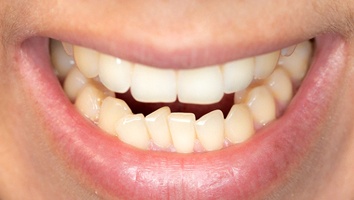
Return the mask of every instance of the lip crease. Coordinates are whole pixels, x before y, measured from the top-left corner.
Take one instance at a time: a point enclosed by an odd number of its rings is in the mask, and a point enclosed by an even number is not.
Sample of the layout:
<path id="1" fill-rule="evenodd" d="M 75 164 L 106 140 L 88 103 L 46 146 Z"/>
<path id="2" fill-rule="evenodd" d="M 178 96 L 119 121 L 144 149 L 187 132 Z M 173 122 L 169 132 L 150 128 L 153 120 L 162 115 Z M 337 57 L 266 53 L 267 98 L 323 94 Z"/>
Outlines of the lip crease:
<path id="1" fill-rule="evenodd" d="M 48 131 L 46 138 L 58 155 L 67 165 L 69 170 L 79 174 L 81 179 L 96 191 L 113 196 L 132 199 L 241 199 L 254 198 L 268 193 L 282 182 L 302 164 L 321 134 L 320 128 L 325 122 L 324 118 L 330 111 L 330 104 L 334 101 L 336 88 L 340 87 L 339 80 L 344 71 L 346 45 L 339 35 L 324 35 L 316 38 L 317 48 L 310 71 L 283 116 L 260 130 L 247 142 L 217 151 L 204 153 L 184 154 L 161 152 L 143 151 L 135 149 L 123 143 L 116 138 L 105 133 L 92 123 L 80 115 L 66 97 L 51 69 L 48 51 L 48 38 L 32 38 L 25 41 L 17 52 L 18 63 L 17 67 L 23 78 L 19 81 L 28 90 L 32 100 Z"/>

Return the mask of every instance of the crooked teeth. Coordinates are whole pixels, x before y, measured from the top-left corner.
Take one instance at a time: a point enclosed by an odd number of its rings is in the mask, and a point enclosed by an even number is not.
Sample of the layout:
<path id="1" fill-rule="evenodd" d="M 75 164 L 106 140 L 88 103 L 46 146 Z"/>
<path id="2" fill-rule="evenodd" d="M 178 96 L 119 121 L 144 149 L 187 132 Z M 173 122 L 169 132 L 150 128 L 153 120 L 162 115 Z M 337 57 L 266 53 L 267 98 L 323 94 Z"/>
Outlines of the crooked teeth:
<path id="1" fill-rule="evenodd" d="M 274 70 L 279 59 L 280 52 L 279 51 L 275 51 L 270 53 L 258 56 L 255 59 L 255 71 L 254 78 L 257 79 L 263 79 L 269 76 Z"/>
<path id="2" fill-rule="evenodd" d="M 168 117 L 168 121 L 172 138 L 173 144 L 177 152 L 182 153 L 190 153 L 194 151 L 194 147 L 196 136 L 194 125 L 195 121 L 195 115 L 191 113 L 171 113 Z"/>
<path id="3" fill-rule="evenodd" d="M 162 148 L 169 148 L 172 144 L 172 143 L 168 122 L 168 116 L 169 116 L 171 112 L 169 107 L 163 107 L 150 114 L 145 118 L 146 122 L 150 135 L 152 139 L 155 144 Z"/>
<path id="4" fill-rule="evenodd" d="M 73 49 L 75 61 L 77 66 L 84 75 L 88 78 L 92 78 L 97 76 L 98 74 L 98 64 L 99 54 L 97 51 L 90 49 L 78 46 L 74 46 Z"/>

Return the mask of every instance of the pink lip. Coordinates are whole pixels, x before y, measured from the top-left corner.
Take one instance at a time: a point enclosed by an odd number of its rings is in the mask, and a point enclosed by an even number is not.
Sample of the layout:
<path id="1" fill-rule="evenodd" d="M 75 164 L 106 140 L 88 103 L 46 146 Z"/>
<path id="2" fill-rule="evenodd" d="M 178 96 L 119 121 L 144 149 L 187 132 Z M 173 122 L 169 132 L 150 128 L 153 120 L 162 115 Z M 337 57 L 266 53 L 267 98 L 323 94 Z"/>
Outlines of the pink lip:
<path id="1" fill-rule="evenodd" d="M 334 101 L 336 88 L 341 87 L 338 83 L 344 70 L 346 45 L 339 36 L 328 35 L 317 38 L 318 48 L 310 71 L 288 109 L 283 116 L 260 131 L 252 139 L 245 143 L 214 152 L 187 155 L 162 152 L 139 151 L 126 145 L 117 139 L 104 133 L 93 124 L 81 116 L 67 99 L 52 72 L 49 65 L 48 55 L 42 52 L 47 52 L 47 40 L 42 38 L 33 38 L 28 40 L 21 46 L 18 68 L 23 76 L 23 85 L 27 86 L 33 98 L 50 134 L 46 136 L 58 155 L 67 165 L 69 169 L 76 172 L 99 193 L 103 193 L 127 199 L 247 199 L 266 194 L 302 164 L 321 134 L 320 128 L 325 122 L 324 118 L 330 111 L 330 104 Z"/>

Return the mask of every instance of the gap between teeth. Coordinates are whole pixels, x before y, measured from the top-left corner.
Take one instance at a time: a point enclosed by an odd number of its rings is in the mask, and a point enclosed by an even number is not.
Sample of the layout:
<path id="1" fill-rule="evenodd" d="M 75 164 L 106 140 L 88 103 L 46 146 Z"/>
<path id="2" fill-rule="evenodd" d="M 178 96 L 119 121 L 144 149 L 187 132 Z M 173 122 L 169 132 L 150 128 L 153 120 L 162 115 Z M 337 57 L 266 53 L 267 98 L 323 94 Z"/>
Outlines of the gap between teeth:
<path id="1" fill-rule="evenodd" d="M 243 142 L 249 139 L 258 129 L 279 117 L 292 98 L 294 89 L 300 84 L 308 68 L 312 53 L 312 44 L 308 41 L 289 48 L 254 57 L 238 60 L 221 65 L 187 70 L 160 69 L 133 63 L 85 48 L 72 45 L 65 43 L 64 47 L 60 42 L 51 40 L 51 57 L 53 65 L 58 77 L 63 83 L 64 91 L 80 112 L 109 134 L 115 135 L 124 142 L 138 148 L 186 153 L 218 150 L 229 145 Z M 135 100 L 143 102 L 175 102 L 177 98 L 181 103 L 206 104 L 217 103 L 226 94 L 235 93 L 234 104 L 225 118 L 221 110 L 214 110 L 196 120 L 194 113 L 172 113 L 168 107 L 163 107 L 145 117 L 141 114 L 133 114 L 126 102 L 115 97 L 115 93 L 123 93 L 130 90 Z"/>

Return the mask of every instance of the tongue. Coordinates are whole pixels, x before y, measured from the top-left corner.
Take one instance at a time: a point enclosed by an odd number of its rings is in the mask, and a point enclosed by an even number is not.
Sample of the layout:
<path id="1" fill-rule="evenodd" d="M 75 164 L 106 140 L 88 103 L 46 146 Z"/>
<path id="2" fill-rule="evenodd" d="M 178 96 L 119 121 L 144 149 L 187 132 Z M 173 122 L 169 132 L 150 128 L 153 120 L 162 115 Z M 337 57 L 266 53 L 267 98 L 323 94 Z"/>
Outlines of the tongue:
<path id="1" fill-rule="evenodd" d="M 221 101 L 217 103 L 208 105 L 188 104 L 182 103 L 177 100 L 176 102 L 172 103 L 145 103 L 139 102 L 134 99 L 129 91 L 123 94 L 116 93 L 116 98 L 122 99 L 128 104 L 131 109 L 133 113 L 141 113 L 145 115 L 145 116 L 149 114 L 162 107 L 167 106 L 171 109 L 172 112 L 181 112 L 194 113 L 197 119 L 205 114 L 218 109 L 222 111 L 225 117 L 226 116 L 234 103 L 234 94 L 225 94 Z"/>

